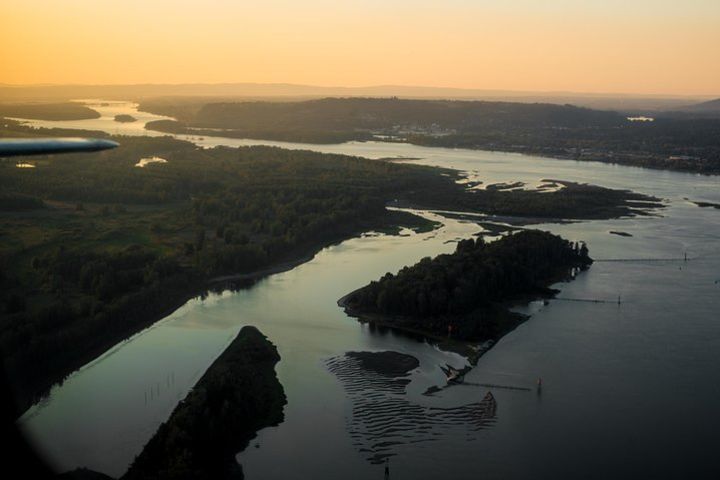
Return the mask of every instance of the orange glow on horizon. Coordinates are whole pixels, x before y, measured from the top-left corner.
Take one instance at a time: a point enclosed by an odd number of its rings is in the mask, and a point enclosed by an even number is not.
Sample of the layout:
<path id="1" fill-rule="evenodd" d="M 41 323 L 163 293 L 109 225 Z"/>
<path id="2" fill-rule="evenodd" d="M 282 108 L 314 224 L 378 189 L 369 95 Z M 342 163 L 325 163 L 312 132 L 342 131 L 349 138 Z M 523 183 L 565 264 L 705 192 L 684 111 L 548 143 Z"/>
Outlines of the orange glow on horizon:
<path id="1" fill-rule="evenodd" d="M 4 0 L 0 6 L 0 84 L 31 84 L 230 83 L 234 82 L 287 83 L 332 86 L 413 85 L 509 90 L 696 95 L 720 95 L 720 2 L 713 0 L 637 0 L 533 1 L 449 0 L 445 2 L 396 0 L 389 6 L 377 0 L 335 2 L 318 0 L 303 3 L 279 0 L 237 2 L 228 0 L 184 1 L 30 0 Z"/>

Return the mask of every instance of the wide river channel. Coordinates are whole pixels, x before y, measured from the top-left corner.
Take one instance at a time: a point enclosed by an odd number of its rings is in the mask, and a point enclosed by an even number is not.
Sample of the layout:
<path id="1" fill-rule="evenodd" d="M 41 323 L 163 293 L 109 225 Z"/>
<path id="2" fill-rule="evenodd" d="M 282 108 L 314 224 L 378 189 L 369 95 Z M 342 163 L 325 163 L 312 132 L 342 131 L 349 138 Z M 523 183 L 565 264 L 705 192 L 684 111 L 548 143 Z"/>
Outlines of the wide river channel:
<path id="1" fill-rule="evenodd" d="M 392 479 L 439 478 L 704 478 L 717 471 L 717 449 L 720 444 L 720 210 L 699 207 L 684 198 L 720 203 L 720 179 L 716 177 L 494 152 L 420 147 L 402 143 L 354 142 L 337 145 L 317 145 L 178 135 L 203 147 L 268 145 L 377 158 L 404 157 L 410 162 L 458 169 L 485 183 L 522 181 L 532 186 L 547 178 L 625 188 L 662 198 L 667 206 L 657 216 L 534 226 L 572 239 L 586 241 L 596 263 L 570 283 L 559 284 L 558 299 L 520 307 L 533 316 L 492 348 L 466 378 L 467 383 L 427 397 L 421 392 L 444 379 L 438 364 L 462 365 L 464 359 L 403 335 L 375 331 L 346 316 L 336 303 L 340 297 L 376 278 L 427 257 L 454 250 L 456 241 L 482 231 L 478 224 L 430 215 L 444 224 L 434 232 L 391 236 L 370 233 L 321 250 L 312 260 L 284 273 L 273 275 L 244 290 L 198 298 L 79 369 L 18 421 L 45 456 L 61 471 L 83 466 L 119 477 L 177 404 L 244 325 L 256 325 L 278 348 L 282 359 L 276 369 L 288 399 L 283 424 L 263 430 L 238 457 L 248 479 L 382 478 L 383 466 L 370 461 L 375 453 L 390 457 Z M 413 355 L 421 361 L 403 395 L 379 389 L 369 410 L 364 395 L 352 394 L 328 365 L 348 351 L 392 350 Z M 140 112 L 132 102 L 94 102 L 88 103 L 103 115 L 100 119 L 65 122 L 29 121 L 30 125 L 101 130 L 114 134 L 146 135 L 145 122 L 163 117 Z M 112 120 L 119 113 L 131 113 L 139 121 L 123 125 Z M 544 379 L 541 393 L 534 389 L 538 376 Z M 481 403 L 490 390 L 495 401 Z M 401 405 L 382 414 L 386 405 Z"/>

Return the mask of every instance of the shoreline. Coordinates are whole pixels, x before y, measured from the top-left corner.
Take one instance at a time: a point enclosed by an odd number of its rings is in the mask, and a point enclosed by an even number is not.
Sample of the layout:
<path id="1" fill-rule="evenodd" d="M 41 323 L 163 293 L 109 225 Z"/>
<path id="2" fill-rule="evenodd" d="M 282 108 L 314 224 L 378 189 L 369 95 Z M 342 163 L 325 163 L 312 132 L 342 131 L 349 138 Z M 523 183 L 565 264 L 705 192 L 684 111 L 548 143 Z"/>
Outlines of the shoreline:
<path id="1" fill-rule="evenodd" d="M 398 326 L 391 320 L 399 317 L 370 313 L 362 313 L 348 304 L 346 300 L 365 287 L 360 287 L 345 295 L 337 300 L 337 305 L 342 308 L 346 315 L 355 319 L 362 324 L 368 324 L 387 329 L 403 334 L 422 339 L 443 351 L 458 354 L 465 358 L 469 364 L 458 370 L 463 376 L 475 368 L 482 357 L 488 352 L 503 338 L 532 317 L 531 315 L 512 312 L 509 308 L 541 299 L 554 298 L 560 291 L 554 289 L 546 294 L 526 295 L 505 301 L 503 305 L 508 307 L 507 313 L 517 320 L 495 337 L 479 341 L 460 340 L 446 337 L 422 330 Z M 456 385 L 453 383 L 448 383 L 439 386 L 435 385 L 428 388 L 422 395 L 430 395 L 444 389 Z"/>
<path id="2" fill-rule="evenodd" d="M 618 154 L 598 152 L 592 156 L 580 157 L 573 153 L 544 152 L 535 150 L 531 148 L 518 148 L 496 149 L 485 146 L 469 146 L 455 147 L 443 145 L 435 145 L 431 143 L 414 142 L 410 140 L 395 141 L 379 138 L 354 138 L 339 143 L 333 140 L 311 142 L 307 138 L 292 140 L 286 139 L 268 138 L 261 135 L 252 138 L 245 136 L 234 136 L 213 135 L 206 132 L 198 132 L 196 128 L 186 126 L 180 129 L 172 128 L 151 128 L 158 125 L 151 125 L 150 129 L 145 126 L 145 130 L 172 135 L 184 135 L 247 140 L 295 143 L 306 143 L 312 145 L 333 145 L 354 142 L 376 142 L 392 144 L 406 144 L 418 147 L 424 147 L 438 149 L 457 149 L 482 152 L 482 151 L 533 156 L 563 161 L 592 162 L 645 169 L 709 176 L 720 176 L 720 171 L 706 171 L 699 168 L 670 168 L 661 165 L 647 164 L 640 165 L 629 161 L 619 161 Z M 387 157 L 378 159 L 393 162 L 413 161 L 412 157 Z M 645 158 L 654 154 L 626 153 L 631 157 Z"/>
<path id="3" fill-rule="evenodd" d="M 536 292 L 516 295 L 496 304 L 494 315 L 505 316 L 513 320 L 504 329 L 491 338 L 479 340 L 467 340 L 457 339 L 415 328 L 399 326 L 395 320 L 402 320 L 408 317 L 361 311 L 349 304 L 349 300 L 358 292 L 364 289 L 367 285 L 357 288 L 339 298 L 336 303 L 344 311 L 347 316 L 354 318 L 361 324 L 369 324 L 422 339 L 433 344 L 441 350 L 458 354 L 466 358 L 469 364 L 460 371 L 465 374 L 475 367 L 482 356 L 490 350 L 504 337 L 526 321 L 530 319 L 532 315 L 512 311 L 512 308 L 529 304 L 530 302 L 555 298 L 562 291 L 551 287 L 559 283 L 566 283 L 570 277 L 562 275 L 549 280 L 548 286 L 543 289 L 539 288 Z"/>
<path id="4" fill-rule="evenodd" d="M 479 342 L 455 339 L 431 333 L 423 330 L 398 326 L 389 320 L 397 317 L 379 314 L 363 313 L 347 304 L 347 300 L 365 287 L 361 287 L 350 292 L 337 300 L 338 307 L 342 308 L 347 316 L 355 319 L 362 324 L 370 324 L 389 329 L 396 332 L 419 338 L 434 344 L 441 350 L 458 354 L 466 358 L 469 363 L 474 367 L 482 356 L 488 351 L 504 336 L 530 317 L 525 315 L 517 314 L 520 319 L 513 327 L 494 339 L 489 339 Z"/>
<path id="5" fill-rule="evenodd" d="M 116 335 L 100 341 L 94 346 L 54 374 L 46 375 L 18 388 L 16 383 L 10 382 L 4 372 L 0 371 L 9 389 L 13 393 L 15 405 L 15 415 L 16 420 L 26 414 L 29 410 L 43 401 L 51 393 L 52 389 L 62 383 L 86 365 L 98 359 L 116 346 L 138 334 L 172 314 L 188 302 L 210 291 L 217 291 L 218 287 L 224 291 L 251 287 L 253 283 L 275 274 L 286 272 L 312 260 L 323 249 L 356 237 L 368 231 L 385 229 L 389 225 L 402 226 L 403 219 L 393 215 L 393 210 L 386 210 L 387 214 L 352 231 L 319 241 L 310 241 L 298 248 L 286 260 L 251 272 L 222 275 L 200 279 L 175 295 L 171 296 L 158 314 L 153 314 L 141 319 L 120 335 Z M 419 228 L 419 223 L 407 228 Z M 241 285 L 222 285 L 236 282 Z M 424 221 L 423 217 L 408 213 Z"/>
<path id="6" fill-rule="evenodd" d="M 275 274 L 286 272 L 312 260 L 320 250 L 336 244 L 339 242 L 332 242 L 319 248 L 315 253 L 305 255 L 298 258 L 282 262 L 276 265 L 267 267 L 253 272 L 230 274 L 212 277 L 206 281 L 208 287 L 219 284 L 229 282 L 249 282 L 256 281 Z"/>

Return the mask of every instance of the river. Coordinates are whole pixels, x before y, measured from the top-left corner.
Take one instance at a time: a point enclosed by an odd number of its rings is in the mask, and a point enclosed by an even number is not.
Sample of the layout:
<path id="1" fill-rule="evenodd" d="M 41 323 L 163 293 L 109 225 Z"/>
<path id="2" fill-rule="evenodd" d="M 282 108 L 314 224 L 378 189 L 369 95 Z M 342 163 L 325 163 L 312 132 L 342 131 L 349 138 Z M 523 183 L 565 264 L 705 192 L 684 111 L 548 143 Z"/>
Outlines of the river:
<path id="1" fill-rule="evenodd" d="M 720 202 L 719 177 L 493 152 L 420 147 L 401 143 L 354 142 L 338 145 L 314 145 L 178 135 L 204 147 L 265 144 L 374 158 L 403 157 L 412 162 L 458 169 L 486 183 L 521 181 L 533 186 L 545 178 L 594 183 L 611 188 L 626 188 L 663 198 L 668 206 L 659 216 L 536 226 L 574 240 L 586 240 L 597 263 L 570 283 L 560 284 L 561 294 L 547 305 L 537 302 L 522 308 L 533 316 L 492 348 L 466 378 L 468 385 L 449 388 L 433 396 L 420 395 L 428 386 L 443 381 L 438 363 L 463 364 L 461 358 L 404 336 L 372 330 L 347 317 L 335 303 L 340 296 L 384 274 L 427 256 L 454 250 L 454 241 L 482 230 L 477 224 L 442 218 L 443 227 L 433 232 L 395 236 L 369 234 L 323 249 L 309 262 L 261 281 L 249 289 L 197 298 L 74 373 L 18 421 L 30 437 L 60 471 L 83 465 L 119 477 L 156 429 L 243 325 L 255 325 L 277 345 L 282 359 L 276 370 L 288 398 L 283 424 L 264 430 L 238 458 L 249 479 L 318 478 L 381 478 L 382 466 L 369 461 L 372 452 L 390 455 L 391 478 L 683 478 L 703 476 L 715 470 L 715 451 L 720 442 L 720 369 L 716 367 L 720 350 L 720 210 L 698 207 L 684 199 Z M 382 417 L 382 411 L 359 414 L 363 399 L 344 390 L 344 380 L 328 370 L 328 361 L 352 350 L 393 350 L 417 356 L 421 363 L 402 398 L 380 388 L 379 394 L 416 412 L 418 420 Z M 29 122 L 38 126 L 98 129 L 132 135 L 145 135 L 144 123 L 161 117 L 140 113 L 128 102 L 103 105 L 100 119 L 66 122 Z M 495 405 L 474 422 L 432 423 L 437 412 L 461 412 L 483 399 L 492 390 Z M 140 121 L 121 125 L 111 119 L 117 113 L 129 113 Z M 487 387 L 480 384 L 530 387 L 532 391 Z M 533 389 L 538 376 L 544 379 L 541 393 Z M 690 260 L 645 261 L 637 259 L 678 259 L 687 254 Z M 609 303 L 582 302 L 577 299 L 602 299 Z M 628 232 L 632 237 L 612 235 L 610 231 Z"/>

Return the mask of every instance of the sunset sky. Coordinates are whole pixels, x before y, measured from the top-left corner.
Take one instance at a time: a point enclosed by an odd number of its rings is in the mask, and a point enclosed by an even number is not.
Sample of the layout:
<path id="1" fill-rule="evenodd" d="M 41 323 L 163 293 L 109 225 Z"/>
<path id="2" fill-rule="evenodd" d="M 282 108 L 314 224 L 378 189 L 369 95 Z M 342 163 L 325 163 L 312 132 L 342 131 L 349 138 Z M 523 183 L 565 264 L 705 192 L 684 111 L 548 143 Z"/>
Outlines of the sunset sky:
<path id="1" fill-rule="evenodd" d="M 515 90 L 706 95 L 720 94 L 720 0 L 364 0 L 202 0 L 1 0 L 0 5 L 0 83 L 17 84 L 39 83 L 112 84 L 143 83 L 242 82 L 294 83 L 330 86 L 413 85 Z"/>

